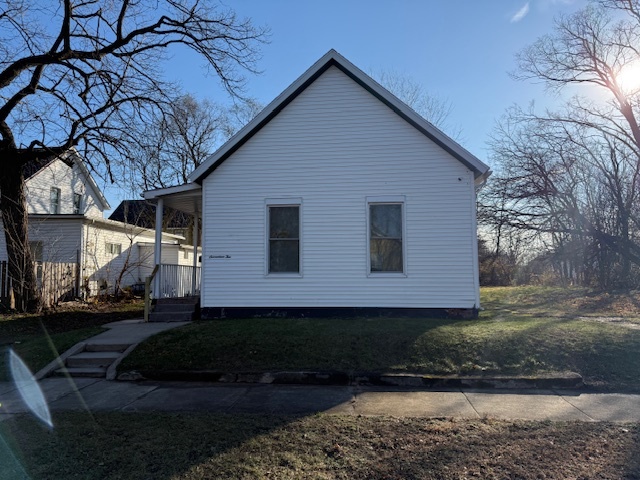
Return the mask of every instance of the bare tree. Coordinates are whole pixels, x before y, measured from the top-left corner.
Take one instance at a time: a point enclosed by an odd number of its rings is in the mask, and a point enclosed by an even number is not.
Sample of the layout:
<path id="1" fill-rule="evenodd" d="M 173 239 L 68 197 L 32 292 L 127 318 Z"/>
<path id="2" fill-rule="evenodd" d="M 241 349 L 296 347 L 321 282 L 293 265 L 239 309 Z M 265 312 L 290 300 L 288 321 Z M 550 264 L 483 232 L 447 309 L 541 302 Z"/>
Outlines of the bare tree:
<path id="1" fill-rule="evenodd" d="M 28 240 L 23 168 L 44 151 L 52 155 L 60 154 L 75 145 L 93 168 L 104 167 L 111 177 L 111 162 L 126 153 L 126 146 L 122 141 L 131 125 L 148 120 L 156 110 L 165 107 L 167 86 L 163 81 L 160 67 L 164 54 L 170 46 L 181 45 L 196 51 L 231 96 L 242 93 L 243 80 L 240 71 L 254 72 L 258 53 L 257 44 L 265 39 L 266 30 L 256 27 L 248 20 L 238 18 L 233 11 L 217 3 L 197 0 L 119 0 L 113 1 L 101 0 L 44 2 L 19 0 L 1 0 L 0 5 L 0 157 L 2 164 L 0 183 L 2 218 L 6 235 L 10 275 L 13 280 L 16 305 L 23 309 L 33 309 L 37 303 Z"/>
<path id="2" fill-rule="evenodd" d="M 458 140 L 461 135 L 461 129 L 450 124 L 449 120 L 452 110 L 452 105 L 450 101 L 433 95 L 427 92 L 422 84 L 403 73 L 392 70 L 380 70 L 380 71 L 370 73 L 378 82 L 421 116 L 453 138 Z"/>
<path id="3" fill-rule="evenodd" d="M 585 282 L 596 281 L 601 287 L 628 286 L 633 283 L 633 270 L 640 268 L 640 131 L 638 127 L 639 85 L 624 88 L 619 79 L 625 69 L 639 61 L 640 20 L 637 0 L 603 0 L 572 15 L 557 19 L 554 34 L 543 37 L 519 54 L 516 78 L 542 80 L 549 89 L 559 93 L 569 86 L 584 89 L 592 96 L 573 96 L 562 109 L 538 114 L 533 109 L 511 108 L 496 131 L 492 143 L 497 172 L 493 179 L 497 201 L 487 202 L 488 217 L 507 219 L 510 226 L 535 232 L 551 243 L 553 253 L 559 260 L 563 275 Z M 614 21 L 608 14 L 610 8 L 623 15 Z"/>
<path id="4" fill-rule="evenodd" d="M 161 111 L 148 123 L 132 129 L 129 135 L 132 146 L 132 183 L 138 191 L 171 186 L 186 183 L 188 175 L 220 145 L 255 116 L 262 107 L 255 99 L 239 99 L 230 107 L 225 107 L 208 100 L 199 101 L 190 95 L 184 95 L 173 100 L 165 111 Z"/>

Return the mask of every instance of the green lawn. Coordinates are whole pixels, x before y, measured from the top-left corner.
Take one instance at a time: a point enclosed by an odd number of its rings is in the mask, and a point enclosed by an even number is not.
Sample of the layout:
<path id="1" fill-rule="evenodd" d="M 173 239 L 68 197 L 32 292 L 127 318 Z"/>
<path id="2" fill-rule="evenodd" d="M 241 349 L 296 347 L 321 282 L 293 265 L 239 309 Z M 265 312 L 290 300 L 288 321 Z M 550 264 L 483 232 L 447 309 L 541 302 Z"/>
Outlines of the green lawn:
<path id="1" fill-rule="evenodd" d="M 463 420 L 315 415 L 301 418 L 282 416 L 190 413 L 176 414 L 58 413 L 53 416 L 54 428 L 48 429 L 27 415 L 0 422 L 0 479 L 170 479 L 174 480 L 275 478 L 282 479 L 305 479 L 508 478 L 529 479 L 552 478 L 639 478 L 640 469 L 637 451 L 640 434 L 638 425 L 573 422 L 506 422 L 491 420 Z"/>
<path id="2" fill-rule="evenodd" d="M 12 348 L 34 373 L 41 369 L 63 352 L 82 340 L 103 332 L 101 325 L 114 321 L 130 318 L 142 317 L 143 313 L 141 301 L 97 305 L 77 304 L 66 305 L 58 310 L 44 314 L 17 314 L 0 316 L 0 382 L 10 379 L 6 364 L 8 349 Z"/>
<path id="3" fill-rule="evenodd" d="M 119 367 L 119 371 L 180 370 L 211 370 L 225 372 L 257 372 L 287 370 L 324 370 L 386 372 L 406 372 L 426 374 L 514 374 L 525 375 L 571 371 L 582 374 L 587 384 L 605 390 L 640 390 L 640 331 L 629 327 L 640 322 L 637 300 L 633 295 L 607 295 L 591 293 L 585 290 L 534 287 L 482 288 L 483 304 L 486 308 L 477 320 L 407 319 L 389 318 L 327 319 L 250 319 L 201 322 L 161 334 L 142 344 Z M 598 316 L 623 316 L 627 325 L 597 321 Z"/>

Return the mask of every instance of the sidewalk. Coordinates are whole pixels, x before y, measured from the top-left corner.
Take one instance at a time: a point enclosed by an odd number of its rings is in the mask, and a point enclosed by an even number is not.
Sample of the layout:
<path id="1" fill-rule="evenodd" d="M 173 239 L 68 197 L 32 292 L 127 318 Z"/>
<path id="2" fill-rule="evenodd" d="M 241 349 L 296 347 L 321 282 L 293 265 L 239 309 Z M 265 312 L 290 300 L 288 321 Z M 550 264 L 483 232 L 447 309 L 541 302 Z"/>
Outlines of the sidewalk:
<path id="1" fill-rule="evenodd" d="M 401 417 L 434 417 L 518 419 L 530 420 L 636 422 L 640 421 L 640 394 L 608 394 L 542 390 L 495 391 L 476 390 L 421 391 L 392 387 L 273 385 L 258 384 L 232 385 L 186 382 L 116 382 L 96 379 L 46 378 L 39 383 L 51 411 L 88 410 L 92 412 L 109 411 L 136 412 L 177 412 L 190 411 L 228 413 L 293 414 L 309 414 L 322 413 L 352 415 L 385 415 Z M 13 384 L 0 382 L 0 421 L 13 414 L 28 413 L 29 409 Z"/>

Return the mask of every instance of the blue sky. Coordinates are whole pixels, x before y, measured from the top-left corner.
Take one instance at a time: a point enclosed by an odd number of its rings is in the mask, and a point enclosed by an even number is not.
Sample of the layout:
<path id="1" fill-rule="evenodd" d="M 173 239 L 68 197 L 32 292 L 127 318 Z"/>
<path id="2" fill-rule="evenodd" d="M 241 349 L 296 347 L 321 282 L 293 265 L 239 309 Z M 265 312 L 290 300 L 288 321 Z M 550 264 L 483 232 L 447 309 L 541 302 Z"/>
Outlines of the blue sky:
<path id="1" fill-rule="evenodd" d="M 546 95 L 541 85 L 513 80 L 508 74 L 515 68 L 515 54 L 541 36 L 552 31 L 554 16 L 571 13 L 587 4 L 586 0 L 426 0 L 419 1 L 381 0 L 356 1 L 352 0 L 295 1 L 290 0 L 243 0 L 226 3 L 241 16 L 250 17 L 255 24 L 269 27 L 271 31 L 270 43 L 262 45 L 262 58 L 258 65 L 261 75 L 247 77 L 246 93 L 266 105 L 332 47 L 365 72 L 391 70 L 399 72 L 419 83 L 431 94 L 449 101 L 453 108 L 448 122 L 461 130 L 461 144 L 482 160 L 490 164 L 490 153 L 487 143 L 496 121 L 511 104 L 527 105 L 533 100 L 538 105 L 550 105 L 556 100 Z M 186 92 L 223 103 L 229 100 L 214 78 L 206 77 L 202 62 L 195 54 L 181 51 L 167 62 L 167 77 L 180 82 Z M 121 200 L 117 188 L 109 187 L 106 192 L 109 201 L 114 209 Z"/>

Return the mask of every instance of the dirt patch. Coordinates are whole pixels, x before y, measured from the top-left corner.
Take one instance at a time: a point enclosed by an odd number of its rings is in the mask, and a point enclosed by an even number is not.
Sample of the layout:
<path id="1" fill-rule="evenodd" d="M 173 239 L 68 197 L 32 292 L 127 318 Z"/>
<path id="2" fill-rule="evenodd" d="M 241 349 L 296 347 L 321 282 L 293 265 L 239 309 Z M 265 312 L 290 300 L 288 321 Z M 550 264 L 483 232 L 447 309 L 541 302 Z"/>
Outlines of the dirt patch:
<path id="1" fill-rule="evenodd" d="M 119 478 L 171 478 L 176 480 L 273 478 L 280 479 L 448 479 L 623 479 L 640 478 L 640 466 L 637 448 L 640 433 L 637 425 L 578 422 L 512 422 L 488 420 L 464 420 L 318 415 L 303 417 L 202 414 L 71 414 L 55 414 L 53 430 L 44 429 L 33 420 L 23 416 L 0 423 L 0 433 L 19 451 L 32 478 L 114 479 Z"/>

